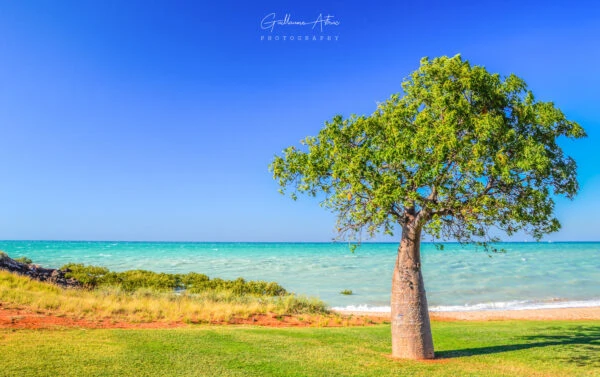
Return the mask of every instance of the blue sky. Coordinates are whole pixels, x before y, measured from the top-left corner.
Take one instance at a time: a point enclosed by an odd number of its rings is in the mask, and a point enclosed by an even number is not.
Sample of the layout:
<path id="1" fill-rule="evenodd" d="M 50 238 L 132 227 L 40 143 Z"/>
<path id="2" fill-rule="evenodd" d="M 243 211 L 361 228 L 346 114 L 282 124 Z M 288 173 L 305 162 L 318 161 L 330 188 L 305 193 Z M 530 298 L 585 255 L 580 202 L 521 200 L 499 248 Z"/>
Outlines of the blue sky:
<path id="1" fill-rule="evenodd" d="M 465 59 L 504 75 L 514 73 L 525 79 L 539 100 L 552 101 L 587 130 L 589 138 L 562 145 L 578 161 L 581 192 L 575 201 L 558 200 L 557 213 L 564 229 L 546 238 L 554 240 L 599 240 L 600 180 L 598 149 L 600 145 L 600 47 L 600 7 L 591 2 L 558 5 L 545 2 L 508 1 L 482 2 L 361 2 L 288 1 L 254 2 L 134 1 L 39 1 L 0 1 L 0 179 L 0 239 L 171 240 L 214 241 L 329 241 L 333 236 L 335 217 L 308 197 L 295 202 L 280 195 L 267 167 L 275 154 L 320 129 L 324 121 L 337 114 L 370 114 L 379 102 L 400 90 L 401 80 L 417 67 L 421 57 L 462 54 Z M 340 25 L 327 25 L 322 31 L 306 26 L 279 25 L 272 32 L 260 29 L 261 19 L 272 12 L 280 19 L 288 12 L 293 20 L 312 21 L 320 14 L 333 15 Z M 290 41 L 292 35 L 337 36 L 338 41 Z M 265 40 L 270 35 L 281 40 Z"/>

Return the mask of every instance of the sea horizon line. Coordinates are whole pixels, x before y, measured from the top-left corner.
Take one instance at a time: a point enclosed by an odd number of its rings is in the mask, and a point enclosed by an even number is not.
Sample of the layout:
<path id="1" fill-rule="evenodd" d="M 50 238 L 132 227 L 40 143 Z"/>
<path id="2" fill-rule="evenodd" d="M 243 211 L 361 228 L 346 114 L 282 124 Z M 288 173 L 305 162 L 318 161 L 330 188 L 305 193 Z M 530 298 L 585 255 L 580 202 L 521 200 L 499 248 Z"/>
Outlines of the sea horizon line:
<path id="1" fill-rule="evenodd" d="M 83 243 L 115 242 L 122 243 L 126 242 L 131 243 L 193 243 L 216 244 L 223 244 L 227 243 L 232 244 L 323 244 L 398 244 L 399 241 L 363 241 L 359 242 L 351 241 L 199 241 L 177 240 L 111 240 L 77 239 L 0 239 L 0 242 L 74 242 Z M 530 240 L 524 241 L 507 241 L 489 242 L 489 244 L 501 244 L 510 243 L 517 244 L 537 243 L 541 244 L 550 243 L 600 243 L 600 240 L 542 240 L 540 241 Z M 439 241 L 422 241 L 421 244 L 456 244 L 473 245 L 478 243 L 476 242 Z"/>

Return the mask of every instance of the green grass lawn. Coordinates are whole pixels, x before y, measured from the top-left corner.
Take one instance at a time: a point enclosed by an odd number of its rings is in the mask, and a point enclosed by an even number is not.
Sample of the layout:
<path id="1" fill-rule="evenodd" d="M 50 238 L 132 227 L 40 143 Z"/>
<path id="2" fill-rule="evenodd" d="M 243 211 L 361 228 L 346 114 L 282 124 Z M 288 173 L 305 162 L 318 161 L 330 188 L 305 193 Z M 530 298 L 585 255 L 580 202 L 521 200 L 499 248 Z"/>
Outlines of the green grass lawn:
<path id="1" fill-rule="evenodd" d="M 389 325 L 346 328 L 289 328 L 285 329 L 223 326 L 203 326 L 174 329 L 148 330 L 95 330 L 73 329 L 33 330 L 0 330 L 0 376 L 307 376 L 578 376 L 600 376 L 600 321 L 566 322 L 543 322 L 507 321 L 502 322 L 433 322 L 433 329 L 437 360 L 427 362 L 399 361 L 390 359 L 390 336 Z"/>

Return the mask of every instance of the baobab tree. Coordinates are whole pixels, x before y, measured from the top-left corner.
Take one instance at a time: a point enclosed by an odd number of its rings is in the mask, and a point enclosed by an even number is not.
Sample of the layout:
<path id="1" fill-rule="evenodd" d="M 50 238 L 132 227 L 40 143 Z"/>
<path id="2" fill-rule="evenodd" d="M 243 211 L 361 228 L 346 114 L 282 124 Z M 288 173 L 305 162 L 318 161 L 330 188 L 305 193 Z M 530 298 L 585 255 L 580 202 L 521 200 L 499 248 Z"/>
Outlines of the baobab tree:
<path id="1" fill-rule="evenodd" d="M 435 357 L 420 255 L 421 236 L 424 232 L 436 239 L 478 243 L 493 252 L 495 238 L 489 234 L 525 232 L 539 240 L 545 234 L 559 230 L 560 224 L 553 214 L 555 197 L 561 195 L 572 199 L 578 190 L 575 161 L 565 154 L 557 142 L 558 137 L 579 138 L 586 136 L 583 127 L 567 118 L 553 103 L 537 101 L 523 80 L 512 74 L 505 77 L 490 73 L 483 66 L 473 66 L 459 56 L 422 59 L 419 67 L 402 84 L 403 91 L 380 104 L 371 116 L 336 116 L 321 129 L 317 136 L 304 138 L 300 147 L 289 147 L 269 165 L 283 192 L 290 188 L 294 200 L 297 192 L 322 197 L 322 205 L 338 214 L 338 233 L 355 238 L 363 234 L 373 236 L 379 232 L 390 234 L 402 230 L 393 274 L 391 300 L 392 355 L 399 358 L 426 359 Z"/>

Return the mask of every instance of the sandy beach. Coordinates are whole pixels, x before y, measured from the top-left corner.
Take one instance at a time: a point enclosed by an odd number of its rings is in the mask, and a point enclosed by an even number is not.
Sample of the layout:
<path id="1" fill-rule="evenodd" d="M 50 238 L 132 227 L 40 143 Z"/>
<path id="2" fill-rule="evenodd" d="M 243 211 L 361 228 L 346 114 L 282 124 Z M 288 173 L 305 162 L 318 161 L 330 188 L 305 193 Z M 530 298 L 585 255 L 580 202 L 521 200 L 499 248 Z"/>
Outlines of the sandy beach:
<path id="1" fill-rule="evenodd" d="M 570 308 L 548 309 L 505 310 L 469 311 L 435 312 L 430 312 L 430 316 L 432 320 L 441 321 L 485 321 L 508 320 L 600 320 L 600 307 L 588 307 L 584 308 Z M 389 318 L 390 312 L 337 311 L 341 314 L 348 315 L 356 315 L 374 317 Z"/>

